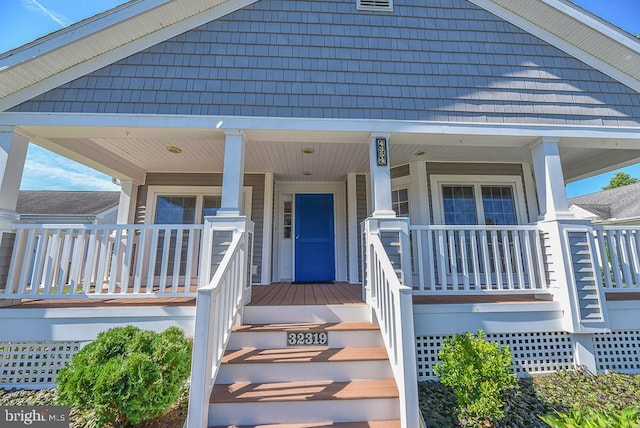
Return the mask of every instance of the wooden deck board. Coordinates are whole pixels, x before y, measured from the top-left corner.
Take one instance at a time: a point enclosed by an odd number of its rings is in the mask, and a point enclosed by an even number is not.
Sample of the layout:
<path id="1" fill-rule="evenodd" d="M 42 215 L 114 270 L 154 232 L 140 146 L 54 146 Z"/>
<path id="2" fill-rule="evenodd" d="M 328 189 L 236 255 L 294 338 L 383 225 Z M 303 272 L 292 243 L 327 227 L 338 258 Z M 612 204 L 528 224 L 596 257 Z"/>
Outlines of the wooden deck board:
<path id="1" fill-rule="evenodd" d="M 339 304 L 345 305 L 362 304 L 362 286 L 345 283 L 323 284 L 307 284 L 275 283 L 267 286 L 254 286 L 252 290 L 252 300 L 249 306 L 275 306 L 295 304 L 306 305 L 316 305 Z M 138 298 L 113 298 L 43 299 L 23 299 L 19 305 L 0 307 L 0 311 L 5 309 L 52 308 L 133 307 L 156 306 L 170 307 L 189 306 L 195 306 L 195 297 L 173 297 L 169 298 L 142 297 Z M 417 305 L 428 304 L 471 304 L 494 303 L 547 303 L 551 300 L 549 295 L 522 294 L 483 294 L 481 295 L 413 295 L 413 303 Z M 606 292 L 606 300 L 611 301 L 633 301 L 640 300 L 640 292 Z"/>
<path id="2" fill-rule="evenodd" d="M 226 351 L 222 361 L 225 364 L 254 364 L 277 363 L 303 363 L 361 361 L 382 361 L 388 359 L 386 349 L 383 347 L 330 348 L 322 347 L 317 348 L 310 347 L 306 348 L 264 349 L 255 349 L 247 348 Z"/>
<path id="3" fill-rule="evenodd" d="M 385 421 L 351 422 L 331 422 L 333 421 L 319 422 L 294 423 L 274 424 L 247 425 L 233 426 L 236 428 L 400 428 L 401 424 L 399 420 L 387 420 Z M 230 428 L 227 426 L 216 426 L 211 428 Z"/>
<path id="4" fill-rule="evenodd" d="M 379 326 L 368 322 L 352 322 L 330 323 L 324 323 L 320 322 L 316 323 L 305 322 L 303 323 L 290 323 L 268 324 L 245 324 L 232 327 L 234 332 L 275 332 L 298 331 L 338 331 L 361 330 L 379 330 Z"/>
<path id="5" fill-rule="evenodd" d="M 339 282 L 340 283 L 322 284 L 317 284 L 274 283 L 268 286 L 257 286 L 253 288 L 251 306 L 312 305 L 343 304 L 347 305 L 352 304 L 362 304 L 362 296 L 361 286 L 357 285 Z"/>
<path id="6" fill-rule="evenodd" d="M 212 403 L 266 402 L 291 402 L 325 400 L 344 400 L 378 398 L 395 398 L 399 396 L 395 381 L 391 379 L 356 381 L 345 382 L 315 381 L 280 382 L 276 383 L 253 383 L 244 382 L 227 385 L 223 384 L 215 385 L 210 399 Z"/>

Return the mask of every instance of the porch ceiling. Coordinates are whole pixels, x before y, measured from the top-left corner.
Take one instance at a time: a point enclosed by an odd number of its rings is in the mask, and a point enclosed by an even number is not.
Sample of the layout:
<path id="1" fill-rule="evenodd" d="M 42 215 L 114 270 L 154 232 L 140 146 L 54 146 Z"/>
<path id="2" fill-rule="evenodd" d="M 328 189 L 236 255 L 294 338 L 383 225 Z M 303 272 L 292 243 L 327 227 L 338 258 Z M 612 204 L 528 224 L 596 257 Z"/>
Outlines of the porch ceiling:
<path id="1" fill-rule="evenodd" d="M 222 129 L 176 128 L 75 127 L 55 127 L 31 126 L 22 128 L 36 144 L 119 178 L 143 181 L 146 172 L 222 172 L 225 136 Z M 370 133 L 359 131 L 321 131 L 267 130 L 256 129 L 245 131 L 246 142 L 245 167 L 246 172 L 271 172 L 280 181 L 342 181 L 349 172 L 367 173 L 369 169 L 368 157 Z M 405 164 L 413 161 L 480 162 L 527 162 L 531 160 L 530 145 L 538 139 L 527 135 L 467 135 L 396 132 L 390 134 L 390 158 L 392 166 Z M 640 140 L 591 139 L 563 138 L 559 142 L 565 179 L 570 181 L 640 160 Z M 167 147 L 177 147 L 183 151 L 179 154 L 169 153 Z M 303 154 L 303 148 L 313 148 L 314 154 Z"/>

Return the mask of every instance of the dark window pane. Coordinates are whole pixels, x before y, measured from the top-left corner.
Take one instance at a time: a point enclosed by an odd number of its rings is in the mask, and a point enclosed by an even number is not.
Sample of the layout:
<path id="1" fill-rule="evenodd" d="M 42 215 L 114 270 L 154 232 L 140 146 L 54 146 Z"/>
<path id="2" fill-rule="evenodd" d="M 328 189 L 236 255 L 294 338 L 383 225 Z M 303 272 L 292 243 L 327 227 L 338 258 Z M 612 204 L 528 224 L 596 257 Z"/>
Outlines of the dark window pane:
<path id="1" fill-rule="evenodd" d="M 485 219 L 485 224 L 492 225 L 511 225 L 516 224 L 516 218 L 515 203 L 511 186 L 481 186 L 482 200 Z"/>
<path id="2" fill-rule="evenodd" d="M 445 224 L 458 225 L 473 225 L 477 224 L 477 219 L 473 188 L 472 186 L 443 186 L 442 190 L 445 222 Z"/>
<path id="3" fill-rule="evenodd" d="M 195 214 L 196 196 L 158 196 L 157 201 L 155 224 L 193 224 L 195 220 Z"/>

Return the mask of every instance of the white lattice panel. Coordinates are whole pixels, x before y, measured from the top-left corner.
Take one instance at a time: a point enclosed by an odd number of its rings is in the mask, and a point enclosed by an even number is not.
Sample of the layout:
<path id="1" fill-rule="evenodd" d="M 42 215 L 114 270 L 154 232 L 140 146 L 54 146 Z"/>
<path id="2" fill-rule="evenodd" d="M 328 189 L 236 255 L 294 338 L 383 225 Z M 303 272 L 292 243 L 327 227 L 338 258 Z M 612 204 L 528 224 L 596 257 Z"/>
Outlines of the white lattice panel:
<path id="1" fill-rule="evenodd" d="M 635 330 L 633 331 L 615 331 L 608 333 L 594 334 L 592 338 L 597 367 L 599 371 L 610 371 L 632 373 L 636 373 L 640 371 L 640 331 Z"/>
<path id="2" fill-rule="evenodd" d="M 80 350 L 82 342 L 74 341 L 44 341 L 40 342 L 0 342 L 0 364 L 1 368 L 0 387 L 4 389 L 13 388 L 35 389 L 55 386 L 55 378 L 59 370 L 66 366 L 74 354 Z"/>
<path id="3" fill-rule="evenodd" d="M 516 373 L 547 373 L 560 370 L 567 370 L 574 367 L 574 356 L 572 340 L 569 334 L 561 332 L 539 332 L 533 333 L 488 334 L 487 339 L 510 347 L 513 360 L 513 368 Z M 436 377 L 433 371 L 433 366 L 439 362 L 438 353 L 442 346 L 442 342 L 449 336 L 418 336 L 416 343 L 418 375 L 419 380 L 432 379 Z"/>

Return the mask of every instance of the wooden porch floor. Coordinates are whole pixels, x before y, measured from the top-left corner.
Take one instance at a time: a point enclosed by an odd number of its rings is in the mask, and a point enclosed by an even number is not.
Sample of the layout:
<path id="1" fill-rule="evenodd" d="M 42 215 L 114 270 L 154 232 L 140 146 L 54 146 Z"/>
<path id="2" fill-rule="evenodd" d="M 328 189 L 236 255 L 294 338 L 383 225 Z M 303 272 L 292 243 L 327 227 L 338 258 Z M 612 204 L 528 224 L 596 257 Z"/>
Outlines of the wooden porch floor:
<path id="1" fill-rule="evenodd" d="M 336 282 L 334 283 L 311 283 L 307 284 L 283 283 L 273 283 L 267 286 L 254 286 L 252 289 L 252 298 L 249 306 L 275 306 L 298 305 L 346 305 L 363 304 L 362 295 L 362 287 L 358 284 L 351 284 L 343 282 Z"/>
<path id="2" fill-rule="evenodd" d="M 291 283 L 274 283 L 265 286 L 257 285 L 252 287 L 252 300 L 249 306 L 323 305 L 363 305 L 361 285 L 341 282 L 331 283 L 297 284 Z M 68 308 L 104 308 L 161 306 L 162 307 L 184 307 L 195 306 L 195 297 L 176 297 L 166 298 L 151 297 L 147 298 L 102 299 L 98 298 L 63 299 L 23 299 L 19 305 L 0 307 L 0 311 L 4 309 Z M 453 295 L 413 296 L 413 304 L 422 305 L 501 303 L 545 303 L 552 299 L 547 295 L 537 296 L 533 294 L 485 294 L 481 295 Z M 607 301 L 640 301 L 640 292 L 609 292 L 605 293 Z"/>

